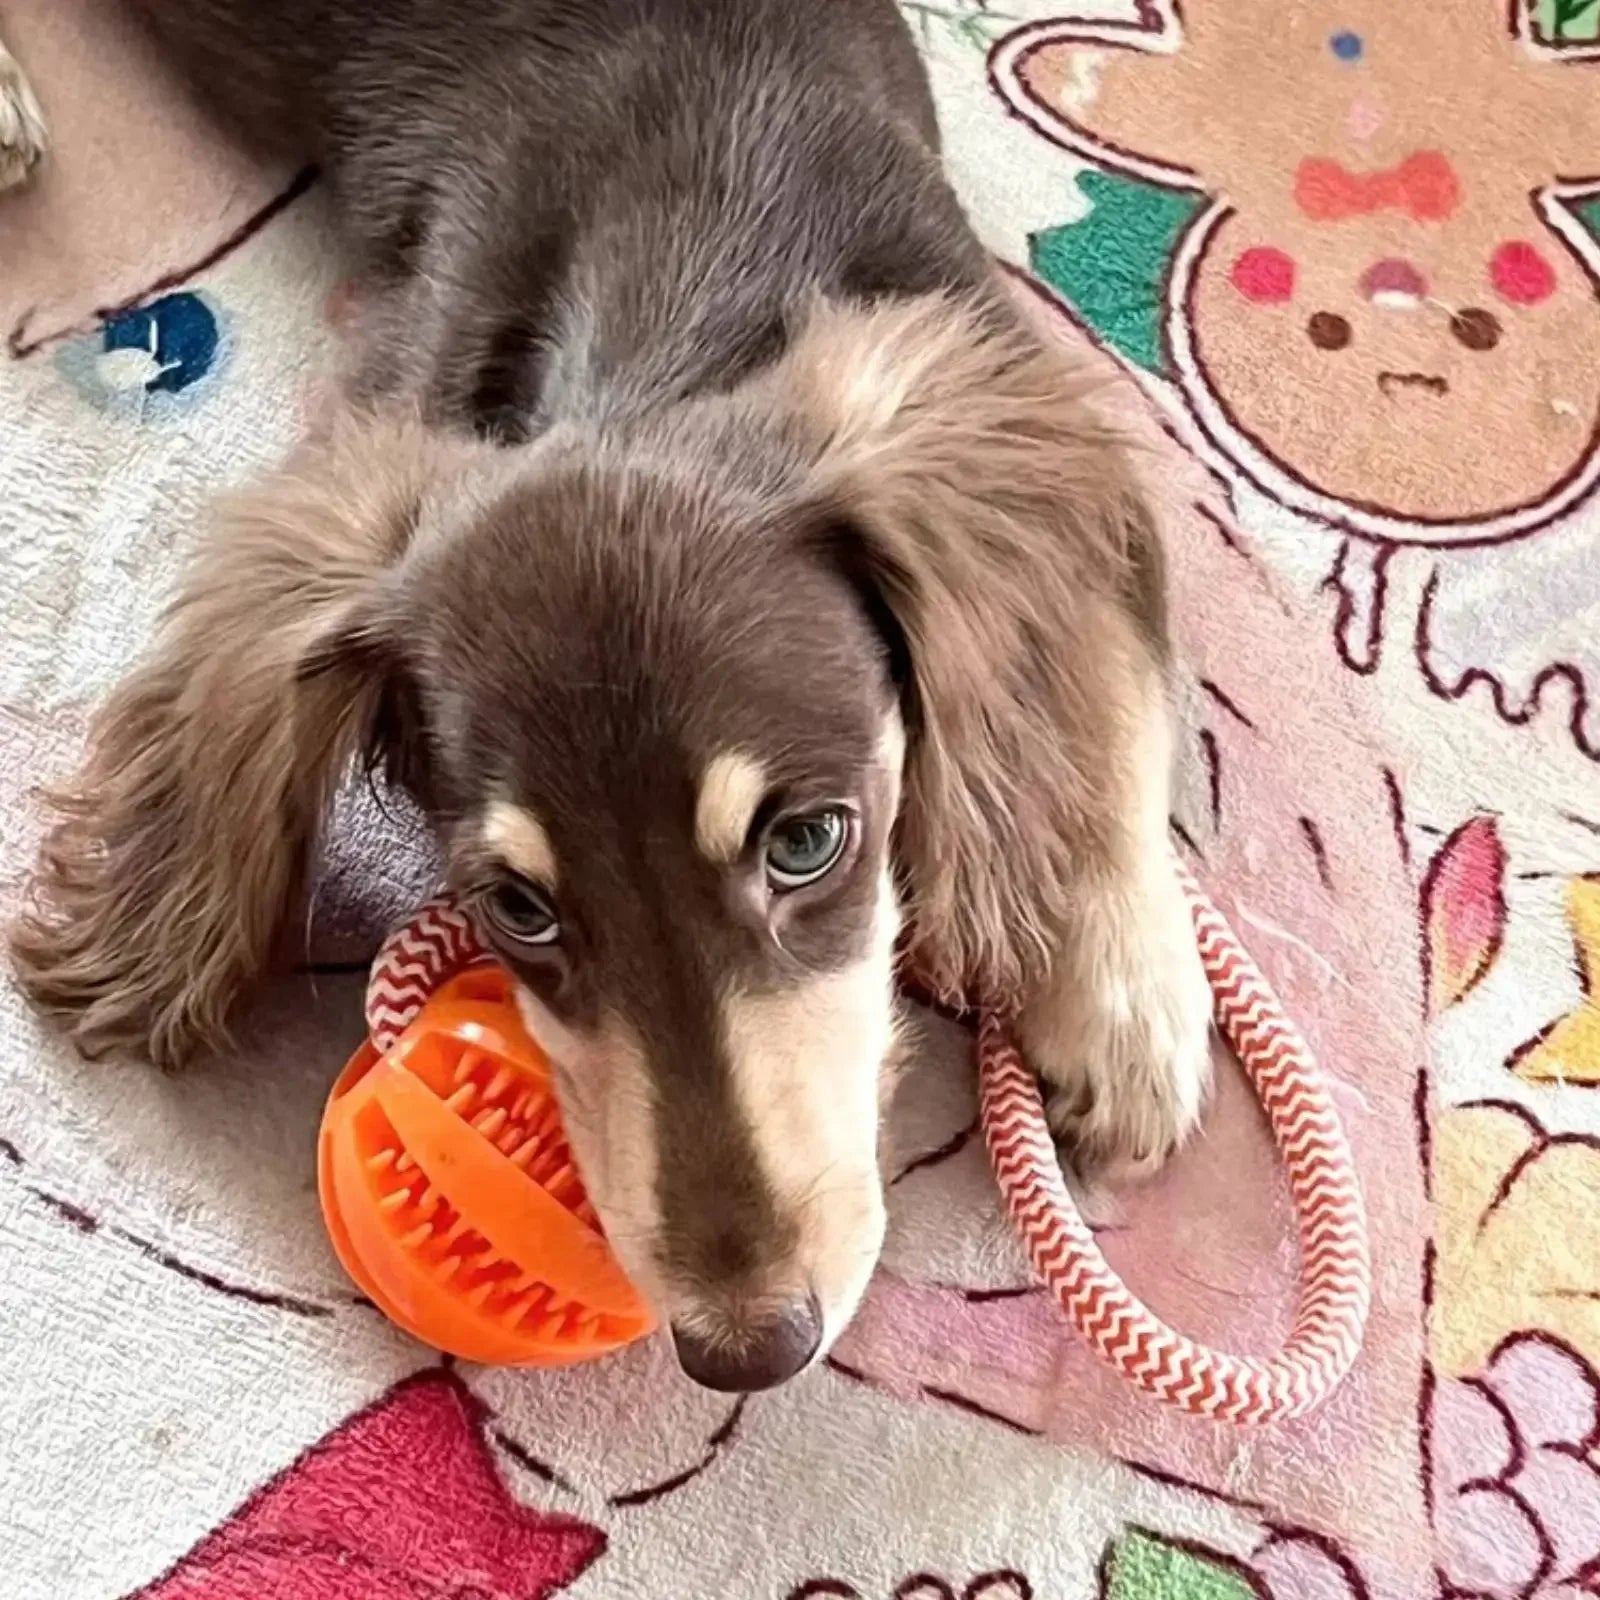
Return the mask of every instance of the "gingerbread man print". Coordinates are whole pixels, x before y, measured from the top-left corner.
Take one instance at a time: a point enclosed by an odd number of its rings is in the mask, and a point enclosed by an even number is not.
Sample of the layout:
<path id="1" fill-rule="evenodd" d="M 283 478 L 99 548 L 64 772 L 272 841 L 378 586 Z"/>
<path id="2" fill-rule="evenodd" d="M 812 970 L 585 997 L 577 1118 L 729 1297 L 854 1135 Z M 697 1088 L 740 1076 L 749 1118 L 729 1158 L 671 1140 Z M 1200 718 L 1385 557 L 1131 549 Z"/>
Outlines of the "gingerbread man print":
<path id="1" fill-rule="evenodd" d="M 1097 211 L 1093 273 L 1085 272 L 1088 235 L 1039 242 L 1033 264 L 1125 359 L 1174 385 L 1199 433 L 1237 473 L 1286 505 L 1355 532 L 1401 543 L 1478 544 L 1527 533 L 1578 503 L 1600 471 L 1600 74 L 1582 0 L 1476 0 L 1400 8 L 1385 0 L 1190 0 L 1140 0 L 1132 18 L 1047 20 L 1012 33 L 994 53 L 994 80 L 1015 111 L 1094 168 L 1081 181 Z M 1169 253 L 1157 271 L 1117 270 L 1165 226 Z"/>

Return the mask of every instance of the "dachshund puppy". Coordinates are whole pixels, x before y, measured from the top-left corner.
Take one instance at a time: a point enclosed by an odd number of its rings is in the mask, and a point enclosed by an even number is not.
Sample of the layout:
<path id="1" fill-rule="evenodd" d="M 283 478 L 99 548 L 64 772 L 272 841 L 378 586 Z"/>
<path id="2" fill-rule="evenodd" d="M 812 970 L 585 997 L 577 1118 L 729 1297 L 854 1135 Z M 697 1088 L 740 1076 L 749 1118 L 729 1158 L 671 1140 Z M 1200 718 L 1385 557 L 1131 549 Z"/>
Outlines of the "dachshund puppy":
<path id="1" fill-rule="evenodd" d="M 141 9 L 202 98 L 261 150 L 307 142 L 331 181 L 363 292 L 342 414 L 277 471 L 223 504 L 152 651 L 99 715 L 83 770 L 62 794 L 12 952 L 23 986 L 84 1052 L 138 1051 L 169 1067 L 217 1044 L 291 914 L 331 791 L 355 758 L 381 764 L 427 810 L 447 853 L 450 880 L 517 978 L 529 1028 L 549 1052 L 582 1173 L 620 1257 L 669 1322 L 686 1372 L 708 1386 L 749 1391 L 788 1379 L 827 1349 L 862 1297 L 885 1231 L 878 1133 L 897 1048 L 896 953 L 939 995 L 978 994 L 1015 1009 L 1071 1160 L 1093 1171 L 1138 1172 L 1158 1162 L 1194 1128 L 1208 1073 L 1209 996 L 1167 857 L 1169 721 L 1161 552 L 1122 442 L 1096 418 L 1093 379 L 1013 309 L 945 182 L 928 86 L 892 0 L 142 0 Z"/>

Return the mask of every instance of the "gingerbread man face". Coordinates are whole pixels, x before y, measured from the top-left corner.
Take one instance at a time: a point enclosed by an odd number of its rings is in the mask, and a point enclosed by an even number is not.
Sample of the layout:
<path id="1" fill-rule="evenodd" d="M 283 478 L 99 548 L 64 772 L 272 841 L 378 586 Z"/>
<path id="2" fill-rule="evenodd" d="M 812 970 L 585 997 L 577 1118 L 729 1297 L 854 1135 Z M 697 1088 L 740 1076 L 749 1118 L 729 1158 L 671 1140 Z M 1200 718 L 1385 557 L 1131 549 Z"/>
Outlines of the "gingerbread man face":
<path id="1" fill-rule="evenodd" d="M 1597 472 L 1600 397 L 1600 67 L 1587 44 L 1540 40 L 1542 9 L 1512 12 L 1487 0 L 1418 8 L 1380 0 L 1195 0 L 1179 15 L 1144 0 L 1133 23 L 1050 22 L 1012 36 L 996 54 L 999 79 L 1038 127 L 1115 176 L 1188 203 L 1159 283 L 1159 363 L 1200 427 L 1245 475 L 1290 504 L 1382 537 L 1446 543 L 1511 535 L 1549 518 L 1586 492 Z"/>

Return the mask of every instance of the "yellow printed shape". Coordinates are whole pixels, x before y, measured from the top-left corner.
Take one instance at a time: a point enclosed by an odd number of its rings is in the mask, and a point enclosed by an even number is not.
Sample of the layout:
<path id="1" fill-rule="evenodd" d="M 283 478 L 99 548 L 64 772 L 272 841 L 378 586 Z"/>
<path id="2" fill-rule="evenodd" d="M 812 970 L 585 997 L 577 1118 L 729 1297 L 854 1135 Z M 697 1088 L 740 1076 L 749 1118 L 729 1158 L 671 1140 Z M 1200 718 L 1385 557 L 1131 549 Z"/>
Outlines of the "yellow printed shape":
<path id="1" fill-rule="evenodd" d="M 1579 1005 L 1514 1053 L 1509 1064 L 1519 1077 L 1532 1082 L 1560 1082 L 1584 1085 L 1600 1085 L 1600 877 L 1577 877 L 1570 882 L 1567 897 L 1567 918 L 1574 940 L 1575 957 L 1583 993 Z"/>
<path id="2" fill-rule="evenodd" d="M 1430 1345 L 1439 1371 L 1455 1378 L 1479 1375 L 1496 1347 L 1510 1334 L 1531 1329 L 1555 1334 L 1600 1368 L 1600 1229 L 1590 1224 L 1600 1206 L 1600 1138 L 1583 1135 L 1549 1135 L 1527 1110 L 1501 1103 L 1482 1103 L 1444 1110 L 1434 1129 L 1434 1166 L 1436 1273 Z"/>

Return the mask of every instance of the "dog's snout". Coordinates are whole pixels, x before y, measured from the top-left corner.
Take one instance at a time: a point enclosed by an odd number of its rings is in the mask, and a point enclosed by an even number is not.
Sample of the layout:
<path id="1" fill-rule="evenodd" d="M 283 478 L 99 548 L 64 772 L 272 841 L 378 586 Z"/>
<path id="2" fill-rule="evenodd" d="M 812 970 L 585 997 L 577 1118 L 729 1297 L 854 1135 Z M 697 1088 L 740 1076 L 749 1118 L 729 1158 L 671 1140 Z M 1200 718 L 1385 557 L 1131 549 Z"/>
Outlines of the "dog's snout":
<path id="1" fill-rule="evenodd" d="M 718 1391 L 747 1393 L 772 1388 L 795 1376 L 810 1362 L 821 1344 L 823 1329 L 822 1307 L 814 1293 L 784 1303 L 772 1316 L 736 1333 L 710 1330 L 675 1322 L 672 1331 L 678 1359 L 685 1374 L 701 1386 Z"/>

